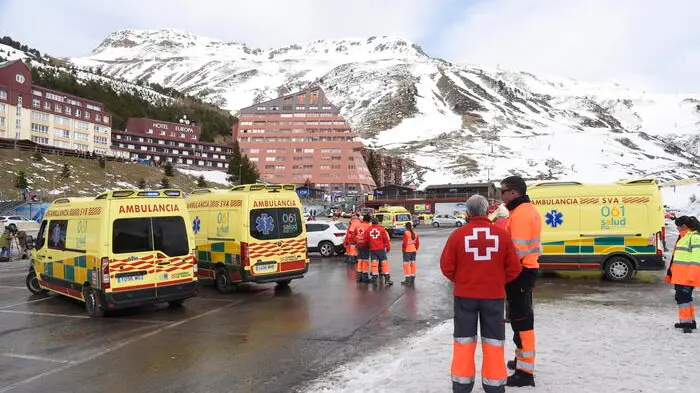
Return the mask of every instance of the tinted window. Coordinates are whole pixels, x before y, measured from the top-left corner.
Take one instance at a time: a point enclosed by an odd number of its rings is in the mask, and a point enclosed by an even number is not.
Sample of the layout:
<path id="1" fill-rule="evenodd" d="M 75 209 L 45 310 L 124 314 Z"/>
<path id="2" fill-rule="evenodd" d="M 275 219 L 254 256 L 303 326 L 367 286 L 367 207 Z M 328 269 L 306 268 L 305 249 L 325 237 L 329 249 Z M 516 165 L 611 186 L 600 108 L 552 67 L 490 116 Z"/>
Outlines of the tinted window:
<path id="1" fill-rule="evenodd" d="M 113 236 L 112 251 L 116 254 L 129 253 L 144 252 L 153 250 L 151 233 L 150 228 L 150 219 L 146 218 L 130 218 L 126 219 L 118 219 L 113 222 Z"/>
<path id="2" fill-rule="evenodd" d="M 40 229 L 37 235 L 37 238 L 35 242 L 35 247 L 36 249 L 40 249 L 44 246 L 45 242 L 45 234 L 48 221 L 43 221 L 41 225 Z"/>
<path id="3" fill-rule="evenodd" d="M 410 221 L 410 215 L 408 214 L 397 214 L 396 217 L 396 221 Z"/>
<path id="4" fill-rule="evenodd" d="M 307 224 L 306 227 L 307 232 L 317 232 L 324 231 L 325 229 L 325 225 L 323 224 Z"/>
<path id="5" fill-rule="evenodd" d="M 113 253 L 118 254 L 159 251 L 169 256 L 180 256 L 189 254 L 189 246 L 184 219 L 178 215 L 171 217 L 140 218 L 118 219 L 113 222 L 113 238 L 112 247 Z"/>
<path id="6" fill-rule="evenodd" d="M 187 236 L 185 223 L 183 218 L 179 216 L 163 217 L 152 218 L 152 225 L 154 244 L 154 250 L 160 251 L 169 256 L 178 256 L 185 255 L 189 253 Z"/>
<path id="7" fill-rule="evenodd" d="M 251 236 L 259 240 L 266 240 L 292 238 L 298 236 L 302 233 L 302 220 L 299 209 L 295 208 L 270 208 L 266 209 L 255 209 L 250 211 L 250 219 L 249 223 Z"/>
<path id="8" fill-rule="evenodd" d="M 384 218 L 382 217 L 384 217 L 383 214 L 377 214 L 376 216 L 377 220 L 381 223 L 382 222 Z"/>
<path id="9" fill-rule="evenodd" d="M 341 222 L 335 224 L 335 227 L 340 230 L 346 230 L 348 228 L 346 224 Z"/>
<path id="10" fill-rule="evenodd" d="M 65 249 L 65 245 L 68 221 L 64 220 L 52 220 L 49 224 L 49 229 L 48 244 L 49 248 L 61 250 Z"/>

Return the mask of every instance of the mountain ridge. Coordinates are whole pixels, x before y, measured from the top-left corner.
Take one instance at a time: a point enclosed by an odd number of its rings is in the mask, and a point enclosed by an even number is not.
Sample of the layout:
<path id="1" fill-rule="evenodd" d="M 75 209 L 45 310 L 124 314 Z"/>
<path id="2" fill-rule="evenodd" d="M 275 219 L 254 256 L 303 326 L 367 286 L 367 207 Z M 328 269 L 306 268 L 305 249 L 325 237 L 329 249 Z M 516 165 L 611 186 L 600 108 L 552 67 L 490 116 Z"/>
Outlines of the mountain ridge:
<path id="1" fill-rule="evenodd" d="M 530 178 L 559 178 L 608 181 L 654 174 L 664 180 L 700 175 L 697 168 L 700 120 L 700 95 L 653 94 L 609 83 L 598 84 L 565 78 L 459 64 L 428 56 L 422 48 L 407 40 L 390 36 L 312 41 L 266 49 L 252 48 L 243 43 L 229 43 L 178 30 L 122 30 L 112 33 L 88 56 L 70 59 L 76 66 L 98 68 L 106 75 L 133 81 L 145 81 L 176 89 L 232 111 L 303 89 L 312 84 L 320 86 L 366 143 L 410 160 L 416 164 L 409 176 L 416 184 L 488 180 L 516 172 Z"/>

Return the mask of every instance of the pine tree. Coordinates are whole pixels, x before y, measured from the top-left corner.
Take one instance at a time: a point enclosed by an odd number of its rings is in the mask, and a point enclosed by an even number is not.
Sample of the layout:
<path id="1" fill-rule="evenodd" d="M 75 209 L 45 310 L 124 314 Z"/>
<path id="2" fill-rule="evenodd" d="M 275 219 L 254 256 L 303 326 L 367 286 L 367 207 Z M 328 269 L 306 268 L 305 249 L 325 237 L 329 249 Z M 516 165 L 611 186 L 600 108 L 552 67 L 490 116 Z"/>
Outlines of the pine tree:
<path id="1" fill-rule="evenodd" d="M 37 151 L 38 152 L 33 153 L 32 158 L 34 160 L 38 162 L 42 161 L 43 159 L 42 153 Z"/>
<path id="2" fill-rule="evenodd" d="M 24 171 L 20 171 L 15 177 L 15 181 L 14 184 L 15 188 L 22 189 L 27 188 L 28 186 L 28 181 L 27 179 Z"/>
<path id="3" fill-rule="evenodd" d="M 141 178 L 139 180 L 137 185 L 138 189 L 146 189 L 146 183 L 145 179 Z"/>
<path id="4" fill-rule="evenodd" d="M 205 188 L 209 186 L 208 185 L 203 175 L 200 175 L 197 181 L 197 187 L 201 188 Z"/>
<path id="5" fill-rule="evenodd" d="M 101 155 L 98 159 L 98 163 L 100 168 L 105 169 L 106 167 L 106 159 L 102 156 Z"/>
<path id="6" fill-rule="evenodd" d="M 71 174 L 71 170 L 68 164 L 64 162 L 63 167 L 61 172 L 61 176 L 65 178 L 70 178 Z"/>
<path id="7" fill-rule="evenodd" d="M 166 162 L 163 168 L 164 170 L 164 175 L 168 177 L 173 177 L 175 174 L 175 170 L 171 162 L 167 161 L 169 162 Z"/>
<path id="8" fill-rule="evenodd" d="M 167 176 L 164 176 L 161 180 L 161 184 L 160 184 L 162 189 L 170 188 L 170 185 L 169 180 Z"/>
<path id="9" fill-rule="evenodd" d="M 232 145 L 232 154 L 229 160 L 229 164 L 227 172 L 227 181 L 233 184 L 239 184 L 240 180 L 239 176 L 242 172 L 243 168 L 241 166 L 242 159 L 240 150 L 239 141 L 234 141 Z"/>
<path id="10" fill-rule="evenodd" d="M 381 185 L 379 172 L 379 155 L 374 150 L 368 149 L 367 151 L 366 164 L 371 175 L 377 187 Z"/>
<path id="11" fill-rule="evenodd" d="M 247 156 L 244 155 L 242 158 L 242 165 L 241 180 L 240 184 L 253 184 L 257 183 L 259 178 L 259 173 L 256 164 L 250 161 Z"/>

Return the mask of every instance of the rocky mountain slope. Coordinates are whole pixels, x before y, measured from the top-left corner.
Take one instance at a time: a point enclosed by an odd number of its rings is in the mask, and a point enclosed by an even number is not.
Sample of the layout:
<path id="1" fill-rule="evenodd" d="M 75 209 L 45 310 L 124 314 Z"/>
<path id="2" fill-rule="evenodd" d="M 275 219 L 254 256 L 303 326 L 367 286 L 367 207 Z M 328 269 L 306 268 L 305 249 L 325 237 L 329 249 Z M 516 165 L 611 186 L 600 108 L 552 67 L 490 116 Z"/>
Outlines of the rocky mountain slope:
<path id="1" fill-rule="evenodd" d="M 145 31 L 123 30 L 112 33 L 88 56 L 69 60 L 78 67 L 100 69 L 102 74 L 127 80 L 156 83 L 194 95 L 233 111 L 316 83 L 321 86 L 367 143 L 412 160 L 420 168 L 410 175 L 418 183 L 462 182 L 500 178 L 510 173 L 520 173 L 530 177 L 603 181 L 642 176 L 656 176 L 666 180 L 700 175 L 700 170 L 694 166 L 700 152 L 700 95 L 665 95 L 627 89 L 617 85 L 595 85 L 568 79 L 455 64 L 428 56 L 420 47 L 405 40 L 391 37 L 371 37 L 364 39 L 321 40 L 271 49 L 252 48 L 242 43 L 231 43 L 174 30 Z"/>

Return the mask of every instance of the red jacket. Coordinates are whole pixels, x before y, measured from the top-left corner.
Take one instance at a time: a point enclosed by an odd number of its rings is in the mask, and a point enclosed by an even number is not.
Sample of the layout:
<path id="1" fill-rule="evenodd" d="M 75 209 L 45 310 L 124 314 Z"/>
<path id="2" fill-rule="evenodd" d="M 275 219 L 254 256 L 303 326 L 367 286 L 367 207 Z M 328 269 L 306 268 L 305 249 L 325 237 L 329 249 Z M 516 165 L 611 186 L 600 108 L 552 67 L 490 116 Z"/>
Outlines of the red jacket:
<path id="1" fill-rule="evenodd" d="M 381 226 L 377 224 L 370 227 L 367 233 L 369 249 L 372 250 L 381 250 L 385 249 L 388 253 L 391 249 L 391 245 L 389 236 L 385 229 Z"/>
<path id="2" fill-rule="evenodd" d="M 514 245 L 507 231 L 494 225 L 485 217 L 473 217 L 469 223 L 454 231 L 449 237 L 441 255 L 440 266 L 443 273 L 450 281 L 454 282 L 454 296 L 479 299 L 503 299 L 505 295 L 505 285 L 514 279 L 520 274 L 522 267 Z"/>
<path id="3" fill-rule="evenodd" d="M 357 226 L 354 232 L 353 237 L 357 246 L 364 247 L 368 247 L 368 236 L 367 231 L 368 233 L 371 223 L 362 221 Z"/>

